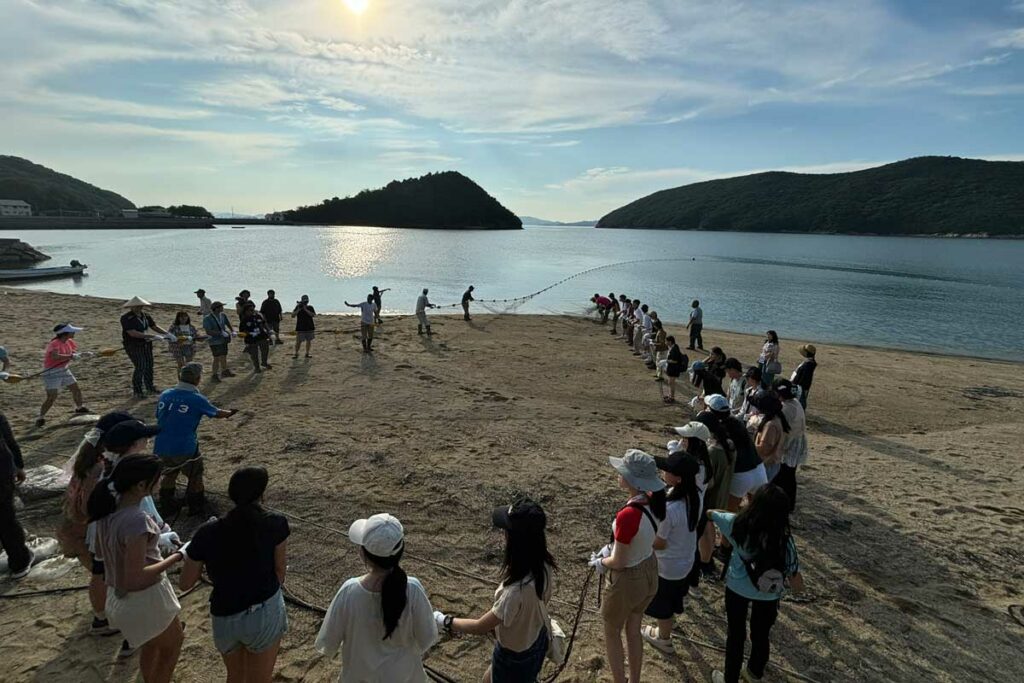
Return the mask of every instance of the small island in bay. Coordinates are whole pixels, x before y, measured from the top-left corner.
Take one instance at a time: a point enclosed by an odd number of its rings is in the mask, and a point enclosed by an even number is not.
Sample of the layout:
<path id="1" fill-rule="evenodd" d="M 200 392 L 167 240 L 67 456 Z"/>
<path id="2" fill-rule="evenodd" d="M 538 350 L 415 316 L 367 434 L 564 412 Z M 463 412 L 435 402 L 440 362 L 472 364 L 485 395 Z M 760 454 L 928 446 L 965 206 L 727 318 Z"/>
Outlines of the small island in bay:
<path id="1" fill-rule="evenodd" d="M 769 172 L 697 183 L 657 192 L 606 214 L 598 223 L 598 228 L 635 228 L 724 231 L 1004 237 L 1024 237 L 1024 162 L 996 161 L 931 156 L 915 158 L 855 172 L 828 174 L 805 174 L 786 172 Z"/>
<path id="2" fill-rule="evenodd" d="M 282 219 L 289 222 L 410 228 L 464 229 L 522 229 L 522 221 L 472 180 L 456 171 L 447 171 L 394 182 L 375 190 L 365 190 L 352 197 L 327 199 L 317 205 L 300 207 L 282 214 Z"/>

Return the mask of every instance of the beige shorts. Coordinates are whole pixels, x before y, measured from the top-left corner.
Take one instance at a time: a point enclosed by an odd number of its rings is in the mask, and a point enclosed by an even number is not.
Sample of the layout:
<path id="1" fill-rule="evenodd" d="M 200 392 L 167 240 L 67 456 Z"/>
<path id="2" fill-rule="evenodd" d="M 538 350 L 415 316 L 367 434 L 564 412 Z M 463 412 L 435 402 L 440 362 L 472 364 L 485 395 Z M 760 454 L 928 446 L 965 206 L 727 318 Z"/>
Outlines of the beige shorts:
<path id="1" fill-rule="evenodd" d="M 621 570 L 608 570 L 601 609 L 602 617 L 606 623 L 616 627 L 623 626 L 631 614 L 642 615 L 657 593 L 658 583 L 658 568 L 656 556 L 652 553 L 649 557 L 636 566 Z"/>

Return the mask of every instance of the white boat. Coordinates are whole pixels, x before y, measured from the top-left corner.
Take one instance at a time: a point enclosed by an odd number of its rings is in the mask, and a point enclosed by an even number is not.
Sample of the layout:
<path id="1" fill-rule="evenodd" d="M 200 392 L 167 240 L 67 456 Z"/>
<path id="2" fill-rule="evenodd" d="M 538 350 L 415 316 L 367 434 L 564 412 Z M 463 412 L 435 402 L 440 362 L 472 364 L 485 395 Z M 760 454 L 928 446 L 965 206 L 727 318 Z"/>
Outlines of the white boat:
<path id="1" fill-rule="evenodd" d="M 18 281 L 81 276 L 88 266 L 73 262 L 76 264 L 62 267 L 38 268 L 6 269 L 0 269 L 0 282 L 5 281 Z"/>

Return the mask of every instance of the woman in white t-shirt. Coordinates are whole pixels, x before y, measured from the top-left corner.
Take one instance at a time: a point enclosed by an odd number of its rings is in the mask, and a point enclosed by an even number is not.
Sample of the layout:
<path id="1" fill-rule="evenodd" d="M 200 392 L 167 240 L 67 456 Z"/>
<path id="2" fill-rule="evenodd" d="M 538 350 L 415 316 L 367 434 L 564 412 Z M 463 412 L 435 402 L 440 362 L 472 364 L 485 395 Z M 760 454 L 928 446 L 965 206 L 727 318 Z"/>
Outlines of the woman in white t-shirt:
<path id="1" fill-rule="evenodd" d="M 677 451 L 666 457 L 655 457 L 656 464 L 668 489 L 665 518 L 660 522 L 654 543 L 658 566 L 658 592 L 644 613 L 657 620 L 657 626 L 645 626 L 641 632 L 643 639 L 662 652 L 670 653 L 674 651 L 671 639 L 675 616 L 683 613 L 685 597 L 689 591 L 690 583 L 689 576 L 695 564 L 697 541 L 697 530 L 702 502 L 698 482 L 701 468 L 696 458 L 683 451 Z"/>
<path id="2" fill-rule="evenodd" d="M 387 513 L 355 521 L 349 529 L 349 539 L 360 547 L 360 555 L 368 570 L 368 574 L 350 579 L 344 583 L 332 601 L 315 642 L 315 649 L 328 657 L 342 651 L 342 668 L 339 680 L 345 683 L 419 683 L 427 681 L 421 657 L 436 642 L 437 632 L 432 609 L 423 587 L 416 578 L 407 576 L 399 564 L 404 551 L 404 530 L 399 520 Z"/>
<path id="3" fill-rule="evenodd" d="M 495 593 L 495 602 L 490 610 L 477 619 L 457 618 L 436 611 L 435 618 L 439 627 L 450 634 L 464 633 L 482 635 L 493 632 L 496 638 L 491 664 L 483 678 L 484 683 L 531 683 L 536 681 L 543 665 L 550 637 L 547 607 L 553 591 L 552 575 L 556 565 L 546 546 L 546 515 L 538 504 L 529 500 L 520 500 L 509 506 L 495 509 L 492 514 L 494 526 L 504 530 L 506 540 L 501 583 Z"/>
<path id="4" fill-rule="evenodd" d="M 659 519 L 665 519 L 665 484 L 659 477 L 654 457 L 642 451 L 630 448 L 622 458 L 609 457 L 609 462 L 618 473 L 618 485 L 631 495 L 626 504 L 617 514 L 612 527 L 613 542 L 592 555 L 589 563 L 601 575 L 606 575 L 604 597 L 601 608 L 608 662 L 614 683 L 626 683 L 626 653 L 623 648 L 622 637 L 624 631 L 628 651 L 629 681 L 640 681 L 643 661 L 643 639 L 640 633 L 645 610 L 657 594 L 658 566 L 653 549 Z"/>

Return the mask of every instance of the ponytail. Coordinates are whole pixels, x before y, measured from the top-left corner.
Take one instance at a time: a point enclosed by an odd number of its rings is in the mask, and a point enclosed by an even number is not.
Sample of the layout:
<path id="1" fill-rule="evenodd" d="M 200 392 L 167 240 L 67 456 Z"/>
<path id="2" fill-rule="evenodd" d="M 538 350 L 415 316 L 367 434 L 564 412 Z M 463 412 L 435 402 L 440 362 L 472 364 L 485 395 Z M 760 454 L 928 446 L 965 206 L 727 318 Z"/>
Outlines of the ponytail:
<path id="1" fill-rule="evenodd" d="M 100 480 L 92 491 L 87 503 L 87 510 L 90 521 L 99 521 L 116 511 L 121 495 L 139 483 L 153 483 L 160 475 L 163 468 L 159 458 L 153 455 L 141 454 L 131 454 L 120 459 L 109 474 Z"/>
<path id="2" fill-rule="evenodd" d="M 265 513 L 259 503 L 267 486 L 269 477 L 266 468 L 259 466 L 242 467 L 235 471 L 229 480 L 228 493 L 235 506 L 222 520 L 233 536 L 249 539 L 253 544 L 258 544 L 260 529 L 256 523 Z"/>
<path id="3" fill-rule="evenodd" d="M 389 570 L 382 583 L 381 594 L 382 611 L 385 630 L 384 640 L 389 639 L 397 627 L 407 605 L 408 599 L 407 591 L 408 577 L 405 571 L 399 565 L 404 552 L 404 547 L 396 554 L 389 557 L 380 557 L 372 554 L 363 549 L 364 555 L 370 562 L 384 570 Z"/>

